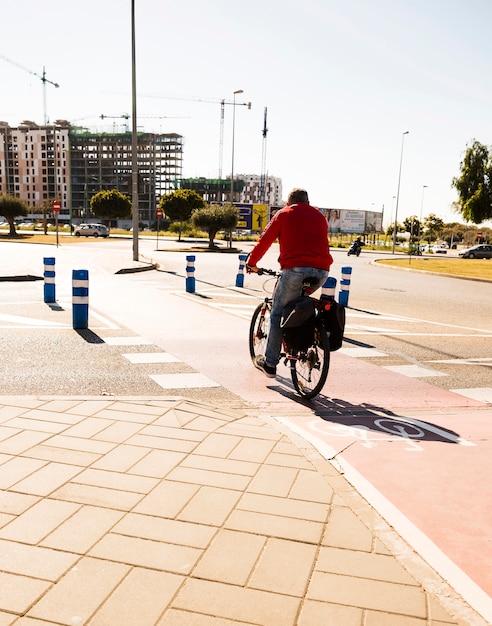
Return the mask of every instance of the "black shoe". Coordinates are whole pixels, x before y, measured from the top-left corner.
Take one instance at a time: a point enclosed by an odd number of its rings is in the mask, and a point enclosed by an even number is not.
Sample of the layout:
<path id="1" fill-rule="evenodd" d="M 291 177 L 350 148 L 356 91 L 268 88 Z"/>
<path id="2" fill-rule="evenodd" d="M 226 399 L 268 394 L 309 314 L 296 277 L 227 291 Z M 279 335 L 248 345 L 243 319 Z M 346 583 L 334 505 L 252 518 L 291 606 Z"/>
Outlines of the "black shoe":
<path id="1" fill-rule="evenodd" d="M 272 378 L 276 378 L 276 367 L 272 367 L 267 364 L 264 356 L 260 355 L 255 358 L 255 367 L 262 371 L 267 377 Z"/>

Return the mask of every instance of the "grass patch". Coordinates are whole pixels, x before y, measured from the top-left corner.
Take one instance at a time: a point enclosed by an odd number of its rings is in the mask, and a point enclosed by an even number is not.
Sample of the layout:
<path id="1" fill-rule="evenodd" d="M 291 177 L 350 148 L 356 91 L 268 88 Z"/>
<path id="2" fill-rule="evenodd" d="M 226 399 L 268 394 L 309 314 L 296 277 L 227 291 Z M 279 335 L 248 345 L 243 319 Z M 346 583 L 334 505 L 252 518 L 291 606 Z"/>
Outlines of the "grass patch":
<path id="1" fill-rule="evenodd" d="M 478 278 L 492 281 L 492 260 L 482 259 L 440 258 L 416 258 L 412 257 L 410 261 L 409 258 L 395 259 L 379 259 L 375 262 L 387 265 L 407 269 L 426 271 L 445 274 L 459 277 Z"/>

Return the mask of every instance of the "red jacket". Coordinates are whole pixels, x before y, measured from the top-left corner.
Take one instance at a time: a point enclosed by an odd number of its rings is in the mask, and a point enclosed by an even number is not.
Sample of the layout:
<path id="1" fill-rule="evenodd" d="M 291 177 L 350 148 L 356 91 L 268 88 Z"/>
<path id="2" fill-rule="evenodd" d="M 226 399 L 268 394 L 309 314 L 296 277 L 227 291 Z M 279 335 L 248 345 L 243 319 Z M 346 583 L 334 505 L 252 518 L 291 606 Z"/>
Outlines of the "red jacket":
<path id="1" fill-rule="evenodd" d="M 249 256 L 247 264 L 255 266 L 268 250 L 274 241 L 278 238 L 280 246 L 279 262 L 282 270 L 297 267 L 310 267 L 328 270 L 333 262 L 329 249 L 327 221 L 320 211 L 306 203 L 298 203 L 284 208 L 277 212 L 266 227 Z"/>

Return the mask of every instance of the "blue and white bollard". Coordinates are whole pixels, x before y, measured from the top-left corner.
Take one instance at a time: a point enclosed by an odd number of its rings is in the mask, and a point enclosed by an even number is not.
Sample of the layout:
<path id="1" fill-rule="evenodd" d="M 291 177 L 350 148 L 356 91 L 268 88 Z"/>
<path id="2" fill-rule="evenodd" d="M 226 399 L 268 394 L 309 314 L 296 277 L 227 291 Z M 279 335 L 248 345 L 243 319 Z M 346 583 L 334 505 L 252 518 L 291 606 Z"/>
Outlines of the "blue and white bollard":
<path id="1" fill-rule="evenodd" d="M 325 282 L 322 286 L 322 292 L 321 297 L 326 298 L 332 301 L 336 300 L 335 299 L 335 294 L 337 283 L 337 279 L 333 277 L 328 277 Z"/>
<path id="2" fill-rule="evenodd" d="M 352 267 L 342 267 L 341 272 L 341 276 L 339 298 L 339 303 L 344 306 L 348 306 L 349 292 L 351 279 Z"/>
<path id="3" fill-rule="evenodd" d="M 194 263 L 196 258 L 193 254 L 186 257 L 187 264 L 186 267 L 186 292 L 191 293 L 195 293 L 195 278 L 194 274 L 195 270 Z"/>
<path id="4" fill-rule="evenodd" d="M 55 257 L 44 257 L 44 303 L 55 303 L 56 301 L 55 269 Z"/>
<path id="5" fill-rule="evenodd" d="M 238 273 L 237 273 L 235 286 L 238 287 L 244 287 L 244 279 L 245 263 L 248 256 L 248 255 L 244 254 L 240 254 L 239 257 L 239 266 Z"/>
<path id="6" fill-rule="evenodd" d="M 72 270 L 72 307 L 73 329 L 88 329 L 89 292 L 89 275 L 88 270 Z"/>

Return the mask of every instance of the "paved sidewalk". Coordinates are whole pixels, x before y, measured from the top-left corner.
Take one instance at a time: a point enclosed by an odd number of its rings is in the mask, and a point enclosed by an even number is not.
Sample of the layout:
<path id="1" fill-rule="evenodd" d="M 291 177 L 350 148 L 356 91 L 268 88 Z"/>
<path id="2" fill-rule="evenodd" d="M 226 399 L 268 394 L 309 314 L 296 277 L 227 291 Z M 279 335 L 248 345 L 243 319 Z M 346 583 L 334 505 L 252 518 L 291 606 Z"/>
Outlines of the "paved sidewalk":
<path id="1" fill-rule="evenodd" d="M 259 626 L 438 626 L 487 624 L 415 554 L 347 482 L 310 444 L 273 421 L 250 413 L 209 406 L 181 398 L 0 397 L 0 626 L 88 625 L 93 626 Z"/>

